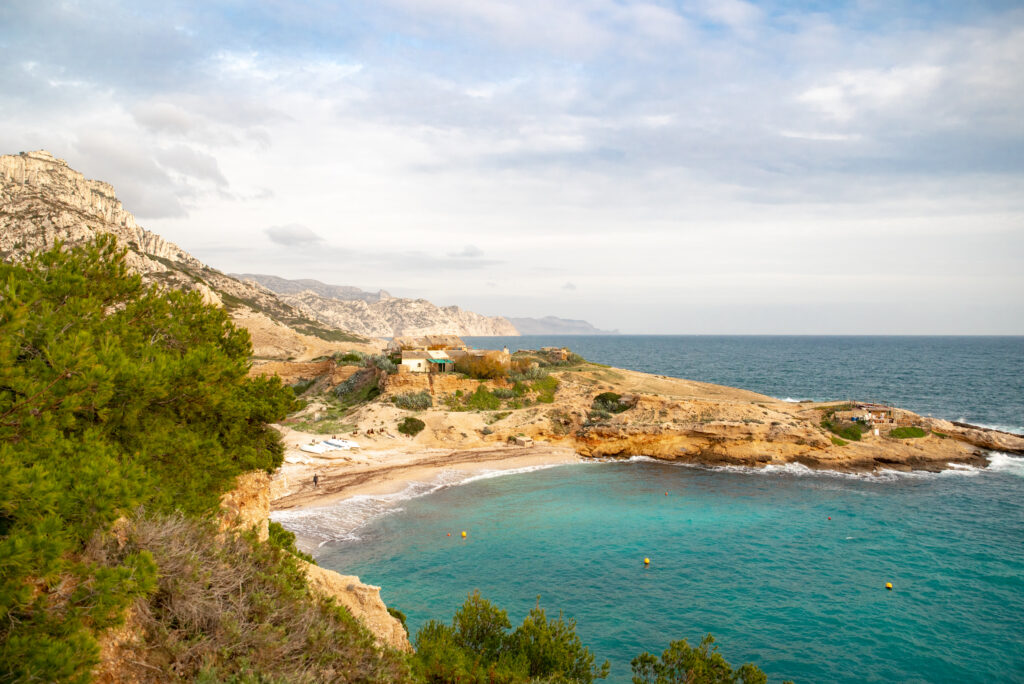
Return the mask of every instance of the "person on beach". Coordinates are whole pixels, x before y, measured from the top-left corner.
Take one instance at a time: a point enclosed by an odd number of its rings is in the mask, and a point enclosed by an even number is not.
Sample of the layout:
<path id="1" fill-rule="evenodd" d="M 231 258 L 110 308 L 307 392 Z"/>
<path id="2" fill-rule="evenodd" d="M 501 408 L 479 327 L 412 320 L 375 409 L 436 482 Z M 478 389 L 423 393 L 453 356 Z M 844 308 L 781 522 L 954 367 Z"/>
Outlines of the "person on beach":
<path id="1" fill-rule="evenodd" d="M 313 481 L 314 488 L 318 488 L 319 479 L 318 474 L 314 472 Z"/>

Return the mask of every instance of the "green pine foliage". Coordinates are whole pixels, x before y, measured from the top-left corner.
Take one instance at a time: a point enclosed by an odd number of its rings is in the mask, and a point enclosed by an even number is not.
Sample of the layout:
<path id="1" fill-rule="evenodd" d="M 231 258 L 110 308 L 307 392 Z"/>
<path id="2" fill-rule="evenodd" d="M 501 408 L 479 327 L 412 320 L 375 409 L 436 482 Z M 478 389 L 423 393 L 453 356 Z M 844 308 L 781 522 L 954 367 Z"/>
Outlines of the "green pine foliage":
<path id="1" fill-rule="evenodd" d="M 511 625 L 506 612 L 474 592 L 454 616 L 451 626 L 431 619 L 418 632 L 415 640 L 416 652 L 413 662 L 414 672 L 424 681 L 434 683 L 458 682 L 469 683 L 558 681 L 587 683 L 607 677 L 609 669 L 608 662 L 596 667 L 593 653 L 583 646 L 575 632 L 575 621 L 566 619 L 560 614 L 557 619 L 548 617 L 539 605 L 532 609 L 519 628 L 509 634 Z"/>
<path id="2" fill-rule="evenodd" d="M 686 640 L 672 641 L 659 658 L 646 651 L 632 660 L 633 684 L 766 684 L 767 680 L 765 673 L 752 664 L 745 664 L 734 670 L 717 651 L 713 637 L 708 633 L 697 648 L 690 647 Z"/>
<path id="3" fill-rule="evenodd" d="M 152 558 L 140 550 L 109 567 L 87 560 L 81 552 L 94 533 L 108 529 L 115 520 L 142 505 L 152 512 L 181 511 L 193 516 L 208 516 L 217 509 L 219 497 L 240 473 L 255 469 L 271 470 L 281 463 L 283 450 L 277 435 L 266 423 L 282 419 L 292 409 L 295 396 L 276 379 L 246 378 L 251 348 L 247 331 L 236 329 L 224 311 L 204 304 L 197 293 L 159 292 L 128 273 L 123 254 L 109 235 L 67 252 L 58 246 L 18 264 L 0 264 L 0 681 L 85 681 L 98 656 L 94 634 L 118 622 L 126 604 L 153 589 L 157 571 Z"/>

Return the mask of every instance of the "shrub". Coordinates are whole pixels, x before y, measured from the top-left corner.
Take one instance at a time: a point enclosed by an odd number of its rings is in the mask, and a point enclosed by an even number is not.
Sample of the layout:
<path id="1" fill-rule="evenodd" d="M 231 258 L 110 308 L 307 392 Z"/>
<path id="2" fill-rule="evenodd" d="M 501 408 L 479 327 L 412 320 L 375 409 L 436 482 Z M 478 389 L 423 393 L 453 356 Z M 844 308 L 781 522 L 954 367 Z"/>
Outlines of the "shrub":
<path id="1" fill-rule="evenodd" d="M 122 659 L 125 670 L 141 664 L 137 681 L 149 681 L 157 670 L 180 680 L 267 682 L 358 681 L 407 681 L 409 672 L 400 654 L 377 648 L 371 633 L 344 608 L 310 594 L 301 560 L 274 544 L 257 543 L 254 535 L 220 535 L 212 522 L 189 519 L 181 515 L 159 516 L 135 515 L 124 525 L 123 546 L 112 534 L 93 542 L 87 552 L 92 561 L 113 568 L 131 556 L 149 554 L 161 571 L 150 594 L 134 604 L 133 617 L 145 640 Z"/>
<path id="2" fill-rule="evenodd" d="M 745 664 L 734 671 L 717 650 L 712 636 L 708 634 L 702 640 L 697 648 L 690 647 L 686 640 L 672 641 L 659 658 L 645 651 L 631 661 L 634 684 L 766 684 L 767 680 L 765 673 L 752 664 Z"/>
<path id="3" fill-rule="evenodd" d="M 850 441 L 860 441 L 863 433 L 869 429 L 866 425 L 860 423 L 840 424 L 826 419 L 821 422 L 822 427 Z"/>
<path id="4" fill-rule="evenodd" d="M 848 442 L 835 436 L 830 436 L 830 439 L 833 445 L 838 446 L 844 446 L 848 444 Z"/>
<path id="5" fill-rule="evenodd" d="M 397 428 L 400 433 L 411 436 L 415 436 L 421 432 L 425 427 L 425 423 L 421 420 L 412 416 L 408 416 L 399 423 Z"/>
<path id="6" fill-rule="evenodd" d="M 292 532 L 284 528 L 281 524 L 274 521 L 270 521 L 268 527 L 269 535 L 268 542 L 272 545 L 285 551 L 309 563 L 315 564 L 314 559 L 310 555 L 303 552 L 298 549 L 295 543 L 296 539 L 296 535 Z"/>
<path id="7" fill-rule="evenodd" d="M 517 396 L 515 390 L 512 388 L 499 387 L 492 390 L 491 391 L 492 394 L 500 399 L 510 399 Z"/>
<path id="8" fill-rule="evenodd" d="M 496 351 L 481 356 L 473 355 L 466 355 L 457 359 L 455 363 L 456 370 L 472 378 L 479 379 L 494 379 L 506 377 L 509 373 L 509 367 L 502 360 L 502 355 Z"/>
<path id="9" fill-rule="evenodd" d="M 889 436 L 896 439 L 905 439 L 925 437 L 928 433 L 923 429 L 918 427 L 908 426 L 910 427 L 900 427 L 892 429 L 889 433 Z"/>
<path id="10" fill-rule="evenodd" d="M 508 634 L 511 625 L 506 612 L 473 592 L 454 616 L 450 626 L 432 619 L 420 629 L 415 639 L 416 653 L 413 659 L 414 670 L 427 682 L 506 682 L 551 681 L 588 683 L 607 676 L 609 667 L 607 661 L 599 667 L 594 667 L 594 655 L 582 645 L 575 631 L 575 621 L 562 618 L 548 619 L 543 609 L 535 606 L 514 633 Z"/>
<path id="11" fill-rule="evenodd" d="M 477 388 L 474 393 L 468 396 L 465 403 L 468 408 L 475 410 L 495 410 L 501 408 L 501 399 L 493 394 L 482 382 Z"/>
<path id="12" fill-rule="evenodd" d="M 428 409 L 433 406 L 433 399 L 429 392 L 424 390 L 420 392 L 399 394 L 392 397 L 392 401 L 397 407 L 407 410 L 419 411 Z"/>
<path id="13" fill-rule="evenodd" d="M 518 372 L 511 374 L 510 378 L 515 382 L 526 382 L 543 379 L 549 375 L 547 371 L 542 368 L 538 365 L 534 364 L 522 372 Z"/>
<path id="14" fill-rule="evenodd" d="M 300 379 L 288 386 L 292 389 L 295 396 L 298 396 L 302 394 L 307 390 L 316 382 L 315 378 L 311 379 L 303 378 Z"/>
<path id="15" fill-rule="evenodd" d="M 397 372 L 397 366 L 388 356 L 381 354 L 376 355 L 371 355 L 366 357 L 366 362 L 369 366 L 374 367 L 388 374 L 393 374 Z"/>
<path id="16" fill-rule="evenodd" d="M 372 376 L 368 371 L 360 371 L 355 373 L 337 385 L 334 390 L 335 394 L 340 400 L 353 393 L 362 385 L 370 380 Z"/>
<path id="17" fill-rule="evenodd" d="M 605 392 L 596 396 L 592 403 L 592 410 L 610 413 L 621 413 L 631 408 L 630 404 L 621 402 L 621 396 L 613 392 Z"/>
<path id="18" fill-rule="evenodd" d="M 547 376 L 530 384 L 530 389 L 537 393 L 536 401 L 539 403 L 554 403 L 554 395 L 559 385 L 558 381 L 555 377 Z"/>
<path id="19" fill-rule="evenodd" d="M 334 356 L 336 362 L 342 365 L 364 365 L 367 357 L 365 353 L 353 350 L 351 350 L 343 354 L 337 352 Z"/>

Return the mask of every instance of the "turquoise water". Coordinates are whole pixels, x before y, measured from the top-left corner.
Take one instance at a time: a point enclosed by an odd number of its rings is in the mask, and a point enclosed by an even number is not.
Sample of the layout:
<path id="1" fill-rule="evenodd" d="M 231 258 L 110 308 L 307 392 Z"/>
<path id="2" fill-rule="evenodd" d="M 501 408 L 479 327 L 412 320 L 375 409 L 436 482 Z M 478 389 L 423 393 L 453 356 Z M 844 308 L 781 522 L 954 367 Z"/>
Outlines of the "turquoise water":
<path id="1" fill-rule="evenodd" d="M 672 638 L 696 641 L 711 631 L 730 663 L 755 662 L 779 682 L 1024 682 L 1024 458 L 994 455 L 991 468 L 874 477 L 813 473 L 799 466 L 765 470 L 701 469 L 644 461 L 581 464 L 469 481 L 453 472 L 386 497 L 358 497 L 329 508 L 274 514 L 285 526 L 325 543 L 316 553 L 320 564 L 382 586 L 384 600 L 406 612 L 413 632 L 428 618 L 448 619 L 472 589 L 508 609 L 518 624 L 539 595 L 545 608 L 576 618 L 583 642 L 612 663 L 611 682 L 629 682 L 629 661 L 642 650 L 660 652 Z M 887 401 L 922 413 L 1024 432 L 1024 338 L 666 337 L 569 337 L 476 338 L 479 347 L 567 345 L 592 360 L 638 370 L 735 386 L 793 400 L 858 398 Z"/>
<path id="2" fill-rule="evenodd" d="M 733 336 L 532 336 L 497 338 L 464 338 L 479 348 L 535 348 L 552 345 L 567 346 L 590 360 L 629 369 L 744 388 L 778 398 L 825 400 L 852 398 L 890 403 L 926 415 L 964 421 L 1024 434 L 1024 337 Z"/>
<path id="3" fill-rule="evenodd" d="M 480 480 L 410 500 L 358 530 L 359 541 L 335 542 L 320 548 L 318 562 L 381 586 L 384 601 L 406 612 L 413 632 L 428 618 L 449 619 L 469 591 L 476 590 L 507 609 L 517 624 L 540 594 L 543 607 L 577 618 L 580 637 L 601 657 L 612 661 L 612 682 L 629 681 L 629 660 L 644 649 L 659 653 L 670 639 L 687 638 L 692 643 L 713 632 L 729 662 L 756 662 L 776 682 L 788 677 L 800 682 L 912 682 L 1024 681 L 1024 459 L 1000 458 L 994 470 L 875 478 L 809 474 L 797 468 L 766 473 L 701 469 L 647 462 L 581 464 Z"/>

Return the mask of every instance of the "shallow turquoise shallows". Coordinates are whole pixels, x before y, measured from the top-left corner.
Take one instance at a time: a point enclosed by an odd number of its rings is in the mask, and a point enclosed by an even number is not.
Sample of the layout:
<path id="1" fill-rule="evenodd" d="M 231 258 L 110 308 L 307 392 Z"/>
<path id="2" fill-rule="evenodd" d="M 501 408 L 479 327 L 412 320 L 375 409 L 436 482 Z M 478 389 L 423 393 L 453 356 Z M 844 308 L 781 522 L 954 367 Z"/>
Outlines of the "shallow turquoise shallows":
<path id="1" fill-rule="evenodd" d="M 990 469 L 872 478 L 809 473 L 798 466 L 756 473 L 740 470 L 709 470 L 643 461 L 581 464 L 480 480 L 391 504 L 390 513 L 372 518 L 351 540 L 328 543 L 318 553 L 319 563 L 382 586 L 385 601 L 407 613 L 413 632 L 428 618 L 449 619 L 468 593 L 475 590 L 508 610 L 517 624 L 540 595 L 542 607 L 575 618 L 583 641 L 612 664 L 611 682 L 629 682 L 631 658 L 643 650 L 660 652 L 671 639 L 687 638 L 692 644 L 711 631 L 730 663 L 755 662 L 776 682 L 790 677 L 798 682 L 1024 682 L 1024 460 L 998 455 Z"/>

